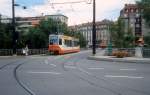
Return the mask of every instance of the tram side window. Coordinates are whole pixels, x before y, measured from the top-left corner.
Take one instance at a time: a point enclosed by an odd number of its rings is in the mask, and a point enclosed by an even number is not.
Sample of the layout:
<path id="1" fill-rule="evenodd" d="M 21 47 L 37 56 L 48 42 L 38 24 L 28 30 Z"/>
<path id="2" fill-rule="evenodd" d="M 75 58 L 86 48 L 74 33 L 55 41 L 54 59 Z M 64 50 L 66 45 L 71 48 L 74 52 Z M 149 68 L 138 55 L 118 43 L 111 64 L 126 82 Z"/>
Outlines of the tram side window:
<path id="1" fill-rule="evenodd" d="M 72 42 L 73 41 L 69 40 L 69 46 L 72 47 Z"/>
<path id="2" fill-rule="evenodd" d="M 62 45 L 62 39 L 59 39 L 59 45 Z"/>
<path id="3" fill-rule="evenodd" d="M 72 45 L 72 41 L 70 40 L 65 40 L 65 45 L 69 47 L 73 46 Z"/>
<path id="4" fill-rule="evenodd" d="M 74 41 L 74 46 L 78 46 L 79 44 L 79 42 L 78 41 Z"/>

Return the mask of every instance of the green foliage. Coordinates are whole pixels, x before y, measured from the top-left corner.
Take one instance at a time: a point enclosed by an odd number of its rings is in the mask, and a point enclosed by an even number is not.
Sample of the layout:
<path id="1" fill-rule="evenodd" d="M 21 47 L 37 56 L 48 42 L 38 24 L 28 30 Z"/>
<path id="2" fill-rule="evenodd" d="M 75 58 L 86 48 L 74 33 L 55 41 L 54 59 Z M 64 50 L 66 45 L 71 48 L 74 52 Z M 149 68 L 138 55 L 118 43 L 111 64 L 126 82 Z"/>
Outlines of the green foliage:
<path id="1" fill-rule="evenodd" d="M 49 34 L 62 34 L 75 37 L 78 38 L 79 38 L 80 42 L 81 43 L 79 43 L 81 47 L 84 47 L 85 45 L 85 40 L 83 36 L 79 33 L 75 31 L 70 31 L 65 23 L 59 22 L 60 21 L 55 21 L 51 19 L 46 19 L 48 20 L 42 20 L 39 25 L 30 29 L 30 30 L 25 37 L 26 38 L 25 41 L 29 46 L 29 48 L 47 48 L 48 46 L 48 38 Z"/>
<path id="2" fill-rule="evenodd" d="M 48 36 L 42 31 L 38 28 L 31 28 L 30 31 L 27 36 L 28 40 L 27 40 L 30 48 L 37 48 L 35 49 L 40 48 L 46 48 L 48 40 Z"/>
<path id="3" fill-rule="evenodd" d="M 141 0 L 137 2 L 137 3 L 142 10 L 143 10 L 142 13 L 142 14 L 146 21 L 149 26 L 150 26 L 150 0 Z"/>
<path id="4" fill-rule="evenodd" d="M 130 28 L 127 33 L 126 31 L 125 33 L 124 22 L 119 18 L 117 22 L 112 24 L 110 28 L 111 32 L 111 40 L 113 43 L 115 47 L 120 48 L 129 48 L 134 46 L 134 37 Z"/>
<path id="5" fill-rule="evenodd" d="M 81 47 L 85 47 L 86 45 L 85 40 L 83 36 L 83 35 L 76 31 L 70 31 L 65 23 L 60 22 L 58 21 L 54 21 L 51 19 L 47 19 L 49 20 L 42 20 L 38 26 L 30 28 L 29 31 L 30 32 L 24 31 L 20 31 L 19 33 L 19 37 L 17 41 L 17 48 L 24 48 L 27 44 L 29 47 L 30 48 L 47 48 L 48 46 L 48 40 L 49 34 L 62 34 L 70 36 L 75 36 L 73 37 L 79 38 L 80 42 L 81 43 L 79 43 Z M 0 23 L 0 49 L 4 49 L 8 48 L 6 49 L 12 48 L 12 39 L 11 22 L 10 24 L 6 24 Z"/>
<path id="6" fill-rule="evenodd" d="M 77 38 L 79 38 L 79 44 L 81 48 L 85 48 L 86 46 L 86 41 L 82 34 L 79 32 L 75 32 L 73 36 Z"/>
<path id="7" fill-rule="evenodd" d="M 146 36 L 144 36 L 144 40 L 145 42 L 144 43 L 148 46 L 146 47 L 150 47 L 150 33 Z"/>
<path id="8" fill-rule="evenodd" d="M 12 38 L 12 34 L 10 30 L 11 27 L 10 24 L 6 24 L 0 23 L 0 49 L 6 49 L 7 47 L 7 49 L 11 48 Z"/>

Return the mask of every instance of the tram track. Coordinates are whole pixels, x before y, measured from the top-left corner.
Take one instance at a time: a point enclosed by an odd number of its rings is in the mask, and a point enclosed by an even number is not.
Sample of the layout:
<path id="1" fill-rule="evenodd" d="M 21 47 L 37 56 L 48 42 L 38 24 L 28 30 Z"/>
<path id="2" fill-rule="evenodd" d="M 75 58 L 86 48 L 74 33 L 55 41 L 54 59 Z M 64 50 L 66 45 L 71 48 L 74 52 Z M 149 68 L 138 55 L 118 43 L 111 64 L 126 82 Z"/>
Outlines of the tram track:
<path id="1" fill-rule="evenodd" d="M 36 95 L 33 91 L 22 82 L 19 78 L 18 74 L 17 73 L 18 69 L 28 61 L 30 60 L 25 60 L 25 61 L 19 64 L 15 67 L 13 71 L 14 77 L 18 84 L 30 95 Z"/>
<path id="2" fill-rule="evenodd" d="M 73 62 L 72 62 L 77 69 L 79 71 L 85 74 L 90 77 L 91 77 L 95 80 L 100 81 L 102 81 L 108 84 L 110 84 L 114 86 L 119 86 L 120 88 L 118 89 L 122 89 L 125 90 L 123 89 L 129 90 L 133 92 L 136 92 L 137 94 L 137 92 L 142 94 L 143 95 L 143 94 L 146 95 L 150 95 L 150 93 L 143 91 L 128 87 L 124 85 L 122 85 L 113 81 L 104 79 L 105 78 L 101 78 L 91 73 L 90 73 L 83 69 L 79 66 L 76 64 L 78 63 L 82 60 L 84 59 L 79 60 L 75 59 L 74 60 Z M 112 89 L 101 85 L 102 84 L 98 84 L 90 80 L 88 80 L 88 79 L 81 76 L 75 73 L 71 72 L 72 74 L 84 81 L 85 81 L 91 85 L 97 87 L 102 88 L 111 92 L 115 94 L 116 95 L 125 95 L 121 93 L 117 90 Z M 66 63 L 73 60 L 73 59 L 68 60 L 70 59 L 66 60 L 67 61 L 63 62 L 63 68 L 65 71 L 69 71 L 70 70 L 64 67 L 66 67 Z M 71 58 L 75 57 L 73 56 L 71 57 L 69 58 Z"/>
<path id="3" fill-rule="evenodd" d="M 16 60 L 12 62 L 9 62 L 1 66 L 0 65 L 0 70 L 1 70 L 8 66 L 16 63 L 17 61 L 18 63 L 18 59 L 16 62 Z"/>
<path id="4" fill-rule="evenodd" d="M 34 92 L 30 90 L 19 78 L 17 74 L 17 72 L 19 68 L 20 67 L 28 61 L 30 60 L 24 60 L 24 61 L 19 63 L 20 60 L 16 60 L 12 62 L 10 62 L 0 67 L 0 70 L 2 70 L 7 67 L 12 65 L 18 63 L 14 68 L 13 70 L 13 74 L 14 78 L 19 85 L 20 86 L 27 92 L 30 94 L 28 95 L 36 95 L 33 93 Z"/>
<path id="5" fill-rule="evenodd" d="M 30 60 L 26 60 L 23 62 L 19 64 L 14 68 L 13 73 L 15 79 L 20 86 L 30 95 L 36 95 L 36 93 L 34 92 L 20 80 L 18 74 L 17 73 L 19 69 L 20 67 L 21 69 L 21 65 L 22 66 L 29 61 L 33 60 L 31 58 Z M 54 62 L 55 61 L 59 59 L 53 59 L 55 60 L 50 60 Z M 42 60 L 45 61 L 45 59 Z M 63 57 L 63 56 L 62 55 L 62 57 Z"/>
<path id="6" fill-rule="evenodd" d="M 127 94 L 123 94 L 116 89 L 105 86 L 103 86 L 103 85 L 99 83 L 101 82 L 105 82 L 103 83 L 109 84 L 120 87 L 119 89 L 126 89 L 128 92 L 129 90 L 133 92 L 140 93 L 143 95 L 150 95 L 150 93 L 143 91 L 128 87 L 124 85 L 122 85 L 113 81 L 102 78 L 95 75 L 91 73 L 86 73 L 89 72 L 80 67 L 78 63 L 82 60 L 83 60 L 85 59 L 80 57 L 81 60 L 78 59 L 78 54 L 76 55 L 77 54 L 73 55 L 64 55 L 52 60 L 50 60 L 53 63 L 57 63 L 59 62 L 61 66 L 64 71 L 69 72 L 76 77 L 83 81 L 84 81 L 92 86 L 102 89 L 106 89 L 105 90 L 110 92 L 114 94 L 115 95 L 125 95 Z M 13 70 L 13 75 L 18 84 L 30 95 L 36 95 L 35 92 L 34 92 L 22 82 L 23 81 L 19 79 L 18 72 L 20 70 L 21 66 L 22 66 L 26 63 L 30 61 L 31 61 L 31 59 L 29 60 L 25 60 L 22 62 L 16 65 Z M 71 61 L 72 65 L 72 66 L 76 67 L 76 69 L 77 71 L 82 73 L 82 74 L 84 73 L 87 77 L 82 76 L 80 73 L 78 73 L 70 71 L 70 69 L 66 68 Z M 8 66 L 9 66 L 9 64 L 5 66 L 1 66 L 3 67 L 2 69 Z M 48 60 L 49 59 L 44 58 L 42 61 Z M 86 78 L 89 77 L 90 79 Z M 93 81 L 96 80 L 97 82 Z M 71 57 L 66 57 L 69 56 Z"/>
<path id="7" fill-rule="evenodd" d="M 122 94 L 109 88 L 99 85 L 90 80 L 87 79 L 75 73 L 71 72 L 72 74 L 83 81 L 84 81 L 91 85 L 95 87 L 97 87 L 101 89 L 104 89 L 110 92 L 111 92 L 116 95 L 122 95 Z M 65 70 L 63 71 L 68 71 L 70 70 L 66 68 L 66 64 L 64 64 L 70 61 L 68 58 L 68 60 L 64 60 L 64 62 L 62 62 L 62 68 Z M 81 72 L 82 72 L 78 66 L 77 67 L 77 63 L 80 61 L 76 59 L 73 63 L 73 64 L 77 69 L 78 70 Z M 76 58 L 76 55 L 69 57 L 72 58 L 75 56 Z M 71 58 L 71 60 L 72 60 L 72 59 Z M 88 76 L 89 76 L 89 75 L 88 74 Z M 91 77 L 91 76 L 90 75 L 90 77 Z"/>

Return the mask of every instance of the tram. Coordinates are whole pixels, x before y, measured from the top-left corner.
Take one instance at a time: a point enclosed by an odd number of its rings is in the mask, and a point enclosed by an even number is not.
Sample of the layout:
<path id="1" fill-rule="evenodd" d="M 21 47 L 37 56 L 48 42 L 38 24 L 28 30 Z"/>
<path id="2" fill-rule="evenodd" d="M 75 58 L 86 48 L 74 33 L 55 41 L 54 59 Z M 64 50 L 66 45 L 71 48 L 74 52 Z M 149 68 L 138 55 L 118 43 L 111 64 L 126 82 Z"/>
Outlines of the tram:
<path id="1" fill-rule="evenodd" d="M 53 54 L 58 54 L 59 55 L 69 53 L 79 52 L 80 51 L 79 40 L 79 39 L 69 36 L 62 35 L 58 35 L 52 34 L 53 35 L 49 35 L 49 44 L 48 51 Z"/>

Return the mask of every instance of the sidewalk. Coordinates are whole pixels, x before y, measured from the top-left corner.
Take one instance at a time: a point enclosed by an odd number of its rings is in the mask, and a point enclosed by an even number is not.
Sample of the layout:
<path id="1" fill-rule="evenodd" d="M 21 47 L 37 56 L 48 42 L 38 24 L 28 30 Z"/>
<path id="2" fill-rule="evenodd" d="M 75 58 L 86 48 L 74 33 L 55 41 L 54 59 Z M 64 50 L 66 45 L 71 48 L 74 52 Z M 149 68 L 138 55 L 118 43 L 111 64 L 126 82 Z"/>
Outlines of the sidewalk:
<path id="1" fill-rule="evenodd" d="M 113 62 L 117 62 L 130 63 L 150 63 L 150 58 L 143 58 L 129 57 L 121 58 L 117 58 L 114 56 L 89 56 L 88 59 L 91 60 L 104 61 Z"/>
<path id="2" fill-rule="evenodd" d="M 14 56 L 0 56 L 0 58 L 9 58 Z"/>

